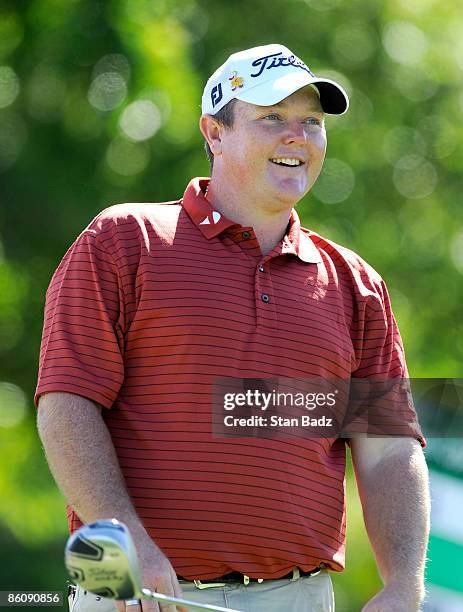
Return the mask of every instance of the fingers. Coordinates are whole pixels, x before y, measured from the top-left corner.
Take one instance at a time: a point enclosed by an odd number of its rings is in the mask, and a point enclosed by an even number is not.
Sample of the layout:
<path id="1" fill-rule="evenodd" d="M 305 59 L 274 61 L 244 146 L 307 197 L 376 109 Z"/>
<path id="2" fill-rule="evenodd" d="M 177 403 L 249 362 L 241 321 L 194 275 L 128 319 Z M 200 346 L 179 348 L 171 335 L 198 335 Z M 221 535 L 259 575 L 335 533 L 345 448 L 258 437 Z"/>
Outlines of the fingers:
<path id="1" fill-rule="evenodd" d="M 154 600 L 143 600 L 142 603 L 142 611 L 145 612 L 161 612 L 161 609 L 159 603 Z M 127 612 L 131 612 L 130 608 Z"/>
<path id="2" fill-rule="evenodd" d="M 118 610 L 118 612 L 161 612 L 158 603 L 154 600 L 142 600 L 138 606 L 133 604 L 129 605 L 125 601 L 115 603 Z"/>
<path id="3" fill-rule="evenodd" d="M 176 597 L 175 593 L 174 582 L 173 577 L 171 572 L 170 575 L 161 577 L 157 582 L 157 586 L 156 590 L 158 592 L 171 597 Z M 160 608 L 161 612 L 177 612 L 177 607 L 173 604 L 160 603 Z M 174 573 L 175 581 L 177 581 L 175 574 Z"/>
<path id="4" fill-rule="evenodd" d="M 173 580 L 174 596 L 178 598 L 184 598 L 184 596 L 176 575 L 174 571 L 173 573 Z M 189 612 L 189 610 L 182 606 L 178 606 L 177 604 L 177 611 L 180 612 Z"/>
<path id="5" fill-rule="evenodd" d="M 115 602 L 116 607 L 118 611 L 119 612 L 143 612 L 141 611 L 145 609 L 142 607 L 142 603 L 141 601 L 139 605 L 132 604 L 128 605 L 127 601 L 118 601 L 120 602 Z M 158 610 L 155 611 L 158 612 Z"/>
<path id="6" fill-rule="evenodd" d="M 173 604 L 165 603 L 154 600 L 156 599 L 148 600 L 143 599 L 140 603 L 140 605 L 130 604 L 129 606 L 127 601 L 123 602 L 115 602 L 118 612 L 189 612 L 187 608 Z M 172 581 L 171 577 L 160 577 L 156 582 L 158 586 L 152 591 L 171 597 L 182 598 L 183 596 L 180 586 L 174 573 L 175 581 Z"/>
<path id="7" fill-rule="evenodd" d="M 148 540 L 144 539 L 138 544 L 138 553 L 142 578 L 142 585 L 148 589 L 168 597 L 182 597 L 182 592 L 175 572 L 170 562 L 161 550 L 156 547 L 151 539 Z M 146 599 L 142 601 L 141 612 L 189 612 L 187 609 L 175 606 L 175 604 Z M 131 606 L 123 612 L 140 612 Z"/>

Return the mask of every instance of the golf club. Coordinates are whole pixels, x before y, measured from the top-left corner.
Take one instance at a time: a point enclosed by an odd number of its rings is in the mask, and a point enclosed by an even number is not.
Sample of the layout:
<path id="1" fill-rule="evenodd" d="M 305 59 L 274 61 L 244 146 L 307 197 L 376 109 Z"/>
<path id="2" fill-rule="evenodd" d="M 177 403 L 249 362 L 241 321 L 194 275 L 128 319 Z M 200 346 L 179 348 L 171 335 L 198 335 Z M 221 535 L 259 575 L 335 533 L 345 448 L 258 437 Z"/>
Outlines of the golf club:
<path id="1" fill-rule="evenodd" d="M 97 521 L 83 526 L 70 536 L 65 547 L 65 565 L 73 581 L 85 589 L 102 597 L 119 600 L 134 599 L 153 599 L 163 603 L 180 605 L 198 611 L 223 612 L 239 612 L 239 611 L 208 604 L 203 604 L 169 596 L 146 589 L 141 587 L 141 579 L 136 549 L 129 531 L 126 525 L 115 519 Z"/>

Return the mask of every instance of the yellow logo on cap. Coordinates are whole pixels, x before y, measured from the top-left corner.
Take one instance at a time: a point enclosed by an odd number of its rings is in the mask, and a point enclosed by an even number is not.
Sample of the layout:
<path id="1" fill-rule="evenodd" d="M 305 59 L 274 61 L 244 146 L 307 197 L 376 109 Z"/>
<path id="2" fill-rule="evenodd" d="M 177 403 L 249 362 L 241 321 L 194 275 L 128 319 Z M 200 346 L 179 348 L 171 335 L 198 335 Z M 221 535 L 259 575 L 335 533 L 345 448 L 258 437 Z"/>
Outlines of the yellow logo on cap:
<path id="1" fill-rule="evenodd" d="M 240 87 L 240 88 L 243 87 L 244 83 L 244 79 L 241 77 L 239 77 L 237 71 L 233 71 L 231 76 L 229 78 L 232 90 L 233 91 Z"/>

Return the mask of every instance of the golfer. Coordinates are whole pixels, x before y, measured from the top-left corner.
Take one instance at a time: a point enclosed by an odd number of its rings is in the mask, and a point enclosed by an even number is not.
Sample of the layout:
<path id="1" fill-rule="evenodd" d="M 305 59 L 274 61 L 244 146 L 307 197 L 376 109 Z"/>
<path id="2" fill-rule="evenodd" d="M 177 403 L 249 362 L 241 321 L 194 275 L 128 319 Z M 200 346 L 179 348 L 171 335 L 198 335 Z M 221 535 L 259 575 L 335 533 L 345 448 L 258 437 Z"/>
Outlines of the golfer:
<path id="1" fill-rule="evenodd" d="M 129 525 L 137 548 L 145 586 L 162 593 L 250 612 L 331 612 L 335 606 L 330 573 L 343 571 L 345 564 L 345 444 L 350 446 L 367 529 L 384 586 L 363 608 L 364 612 L 417 612 L 424 597 L 424 567 L 429 525 L 428 477 L 422 449 L 425 444 L 407 393 L 387 405 L 387 416 L 401 435 L 300 436 L 213 436 L 211 399 L 215 380 L 327 380 L 336 378 L 353 382 L 407 378 L 403 347 L 383 278 L 356 254 L 302 226 L 294 207 L 310 191 L 322 169 L 327 144 L 325 114 L 342 115 L 348 108 L 348 97 L 339 84 L 319 77 L 286 47 L 274 44 L 234 53 L 209 79 L 203 93 L 200 123 L 211 165 L 211 178 L 192 178 L 180 200 L 164 203 L 115 205 L 101 212 L 71 245 L 51 280 L 47 293 L 37 392 L 38 426 L 51 470 L 67 501 L 70 530 L 98 519 L 115 517 Z M 73 611 L 142 610 L 139 601 L 115 603 L 75 588 L 70 603 Z M 143 610 L 159 611 L 156 602 L 143 602 Z"/>

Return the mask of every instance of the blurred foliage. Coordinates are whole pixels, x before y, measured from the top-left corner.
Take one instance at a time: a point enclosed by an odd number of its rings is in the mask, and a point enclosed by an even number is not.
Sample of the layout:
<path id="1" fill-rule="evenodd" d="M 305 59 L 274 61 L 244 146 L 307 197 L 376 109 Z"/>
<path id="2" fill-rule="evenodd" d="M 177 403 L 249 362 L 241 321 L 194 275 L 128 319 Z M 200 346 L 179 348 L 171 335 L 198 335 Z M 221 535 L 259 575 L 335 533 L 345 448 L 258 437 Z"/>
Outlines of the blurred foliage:
<path id="1" fill-rule="evenodd" d="M 412 377 L 462 376 L 463 330 L 460 305 L 463 301 L 463 216 L 460 199 L 463 160 L 463 96 L 461 88 L 463 65 L 463 25 L 460 6 L 448 0 L 290 0 L 283 4 L 274 0 L 208 2 L 204 0 L 31 0 L 0 3 L 0 426 L 0 563 L 3 569 L 0 588 L 61 588 L 65 577 L 60 556 L 66 532 L 63 502 L 49 475 L 34 428 L 34 410 L 31 399 L 35 383 L 45 289 L 58 262 L 74 238 L 100 209 L 121 201 L 161 201 L 179 198 L 191 176 L 209 174 L 198 126 L 202 88 L 209 75 L 232 51 L 269 42 L 284 43 L 321 75 L 339 79 L 352 98 L 348 115 L 327 118 L 329 144 L 325 168 L 314 189 L 298 207 L 305 225 L 358 252 L 386 278 L 406 347 Z M 344 575 L 334 577 L 340 611 L 357 611 L 380 585 L 362 523 L 359 504 L 350 470 L 347 569 Z"/>

